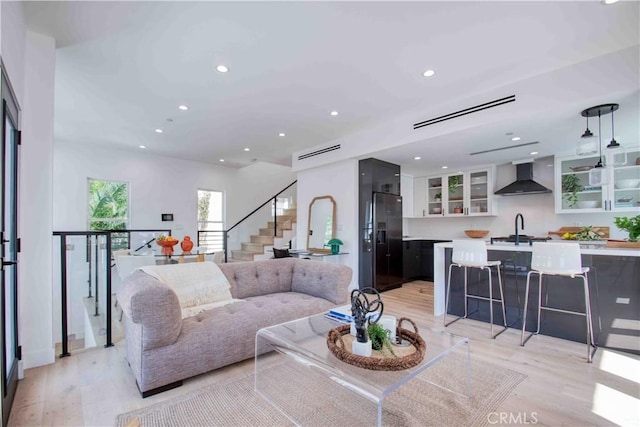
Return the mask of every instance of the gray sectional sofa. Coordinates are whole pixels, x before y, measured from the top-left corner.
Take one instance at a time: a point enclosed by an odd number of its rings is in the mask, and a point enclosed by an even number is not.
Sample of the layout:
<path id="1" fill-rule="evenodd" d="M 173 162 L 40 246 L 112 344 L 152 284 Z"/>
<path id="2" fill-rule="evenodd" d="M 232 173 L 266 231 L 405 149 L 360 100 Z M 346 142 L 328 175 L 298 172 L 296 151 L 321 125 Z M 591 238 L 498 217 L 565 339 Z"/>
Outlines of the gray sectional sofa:
<path id="1" fill-rule="evenodd" d="M 143 398 L 181 385 L 183 380 L 254 356 L 256 332 L 261 328 L 326 311 L 333 307 L 347 303 L 352 271 L 346 266 L 293 258 L 284 258 L 259 261 L 223 264 L 219 266 L 229 282 L 232 297 L 240 300 L 221 307 L 211 308 L 185 318 L 177 295 L 171 287 L 144 271 L 136 271 L 124 280 L 117 299 L 123 308 L 128 360 Z"/>

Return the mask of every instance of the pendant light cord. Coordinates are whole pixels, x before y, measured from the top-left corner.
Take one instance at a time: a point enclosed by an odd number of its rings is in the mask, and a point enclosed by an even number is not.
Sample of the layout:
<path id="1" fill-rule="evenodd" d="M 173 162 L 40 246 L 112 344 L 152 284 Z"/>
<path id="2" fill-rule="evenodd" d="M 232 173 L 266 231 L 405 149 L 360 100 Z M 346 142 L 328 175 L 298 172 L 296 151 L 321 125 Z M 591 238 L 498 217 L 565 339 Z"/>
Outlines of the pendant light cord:
<path id="1" fill-rule="evenodd" d="M 614 114 L 614 109 L 612 105 L 611 109 L 612 127 L 612 133 L 611 131 L 612 136 L 611 141 L 608 147 L 613 148 L 615 148 L 619 146 L 619 144 L 615 141 L 614 122 L 614 117 L 613 112 Z"/>
<path id="2" fill-rule="evenodd" d="M 601 113 L 599 109 L 598 111 L 598 125 L 599 125 L 598 129 L 599 149 L 599 161 L 596 167 L 602 167 L 602 156 L 601 137 Z"/>

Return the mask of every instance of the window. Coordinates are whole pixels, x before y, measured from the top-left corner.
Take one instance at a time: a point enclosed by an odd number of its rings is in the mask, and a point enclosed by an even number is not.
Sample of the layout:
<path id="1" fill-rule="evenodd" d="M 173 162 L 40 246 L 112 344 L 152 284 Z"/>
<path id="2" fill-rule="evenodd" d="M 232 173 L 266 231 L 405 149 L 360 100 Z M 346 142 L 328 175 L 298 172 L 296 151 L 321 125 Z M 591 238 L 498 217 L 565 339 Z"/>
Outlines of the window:
<path id="1" fill-rule="evenodd" d="M 88 226 L 89 230 L 123 230 L 128 229 L 129 192 L 128 183 L 124 182 L 95 180 L 90 178 L 88 184 L 88 197 L 89 203 Z"/>
<path id="2" fill-rule="evenodd" d="M 198 190 L 198 232 L 199 246 L 204 246 L 211 251 L 220 251 L 223 249 L 224 211 L 224 201 L 223 192 L 206 190 Z"/>

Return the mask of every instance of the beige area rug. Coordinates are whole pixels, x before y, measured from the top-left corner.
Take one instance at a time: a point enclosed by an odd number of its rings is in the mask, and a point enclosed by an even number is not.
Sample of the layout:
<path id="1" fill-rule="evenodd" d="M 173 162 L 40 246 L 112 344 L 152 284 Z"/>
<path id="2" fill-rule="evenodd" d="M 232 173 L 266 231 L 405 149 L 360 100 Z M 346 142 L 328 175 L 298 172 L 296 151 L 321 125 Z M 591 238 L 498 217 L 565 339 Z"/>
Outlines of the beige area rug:
<path id="1" fill-rule="evenodd" d="M 435 365 L 385 398 L 383 408 L 383 426 L 475 426 L 487 424 L 487 416 L 496 409 L 527 375 L 490 364 L 472 361 L 471 398 L 450 392 L 432 384 L 450 381 L 457 385 L 464 385 L 465 370 L 445 363 Z M 123 426 L 132 421 L 130 425 L 151 426 L 284 426 L 295 425 L 286 416 L 254 390 L 254 374 L 246 374 L 225 382 L 210 385 L 171 400 L 116 416 L 115 426 Z M 296 422 L 305 426 L 368 426 L 377 424 L 377 414 L 375 405 L 369 401 L 359 397 L 313 369 L 291 362 L 279 363 L 268 370 L 269 376 L 265 382 L 271 386 L 269 392 L 283 399 L 279 402 L 281 409 L 290 414 L 296 414 Z"/>

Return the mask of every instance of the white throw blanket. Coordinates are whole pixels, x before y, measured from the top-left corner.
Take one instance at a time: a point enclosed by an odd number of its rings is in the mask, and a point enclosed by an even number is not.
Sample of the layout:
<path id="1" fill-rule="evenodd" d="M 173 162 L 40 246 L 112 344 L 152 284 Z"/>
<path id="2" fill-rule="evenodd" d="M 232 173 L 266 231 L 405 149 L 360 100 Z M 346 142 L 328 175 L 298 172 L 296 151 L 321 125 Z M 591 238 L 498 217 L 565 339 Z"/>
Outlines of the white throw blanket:
<path id="1" fill-rule="evenodd" d="M 219 306 L 234 302 L 230 290 L 230 285 L 226 277 L 217 265 L 212 262 L 200 262 L 140 267 L 146 273 L 151 275 L 172 288 L 178 297 L 183 313 L 183 318 L 193 314 L 195 310 L 185 310 L 191 307 L 213 304 Z"/>

